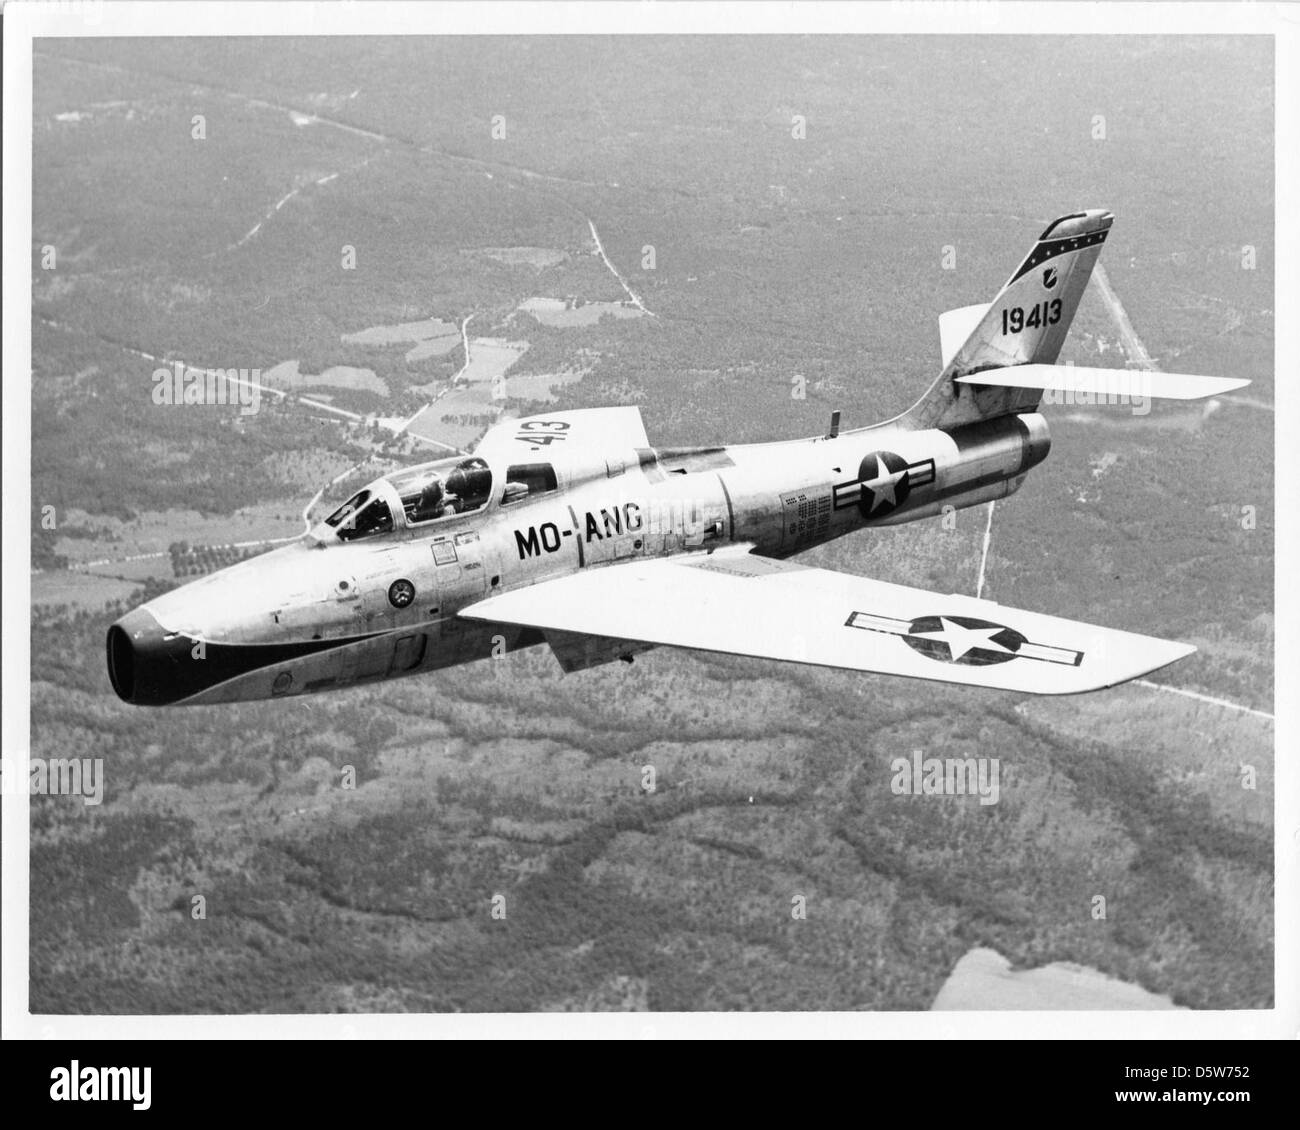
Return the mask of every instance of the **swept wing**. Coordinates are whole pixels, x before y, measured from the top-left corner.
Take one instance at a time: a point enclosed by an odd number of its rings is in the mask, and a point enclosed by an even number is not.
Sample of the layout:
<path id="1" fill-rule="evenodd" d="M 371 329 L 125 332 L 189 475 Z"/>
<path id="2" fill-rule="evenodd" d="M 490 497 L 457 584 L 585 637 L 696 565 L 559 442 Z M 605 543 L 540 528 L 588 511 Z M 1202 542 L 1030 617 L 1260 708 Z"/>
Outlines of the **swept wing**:
<path id="1" fill-rule="evenodd" d="M 1195 652 L 1194 646 L 1002 606 L 958 594 L 946 595 L 756 556 L 740 548 L 705 554 L 621 563 L 554 579 L 491 597 L 466 608 L 459 615 L 471 619 L 528 626 L 552 633 L 572 633 L 1032 693 L 1067 694 L 1101 689 L 1141 676 Z"/>

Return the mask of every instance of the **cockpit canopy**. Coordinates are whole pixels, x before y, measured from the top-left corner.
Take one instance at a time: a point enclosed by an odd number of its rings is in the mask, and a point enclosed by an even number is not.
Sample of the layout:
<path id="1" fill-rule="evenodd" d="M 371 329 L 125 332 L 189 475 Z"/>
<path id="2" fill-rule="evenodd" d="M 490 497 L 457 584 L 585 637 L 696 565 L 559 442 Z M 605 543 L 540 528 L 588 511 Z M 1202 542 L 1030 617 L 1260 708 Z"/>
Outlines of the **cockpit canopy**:
<path id="1" fill-rule="evenodd" d="M 333 529 L 339 539 L 346 541 L 391 531 L 394 527 L 391 509 L 386 499 L 367 487 L 356 494 L 326 519 L 324 524 Z"/>
<path id="2" fill-rule="evenodd" d="M 404 470 L 374 481 L 342 505 L 312 532 L 318 541 L 340 540 L 349 541 L 475 512 L 487 505 L 492 489 L 492 473 L 486 462 L 478 456 L 443 460 Z"/>
<path id="3" fill-rule="evenodd" d="M 487 502 L 491 494 L 492 474 L 486 462 L 480 458 L 470 458 L 457 462 L 447 461 L 415 468 L 392 475 L 388 481 L 397 493 L 408 525 L 414 525 L 444 517 L 468 513 L 481 509 Z"/>

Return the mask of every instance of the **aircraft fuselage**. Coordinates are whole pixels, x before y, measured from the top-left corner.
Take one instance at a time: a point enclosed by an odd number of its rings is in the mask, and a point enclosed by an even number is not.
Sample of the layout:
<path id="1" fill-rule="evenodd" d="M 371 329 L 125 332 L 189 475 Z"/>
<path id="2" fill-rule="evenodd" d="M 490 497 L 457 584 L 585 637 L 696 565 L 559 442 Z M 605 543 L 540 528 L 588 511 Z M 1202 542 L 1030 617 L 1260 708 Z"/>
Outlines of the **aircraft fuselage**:
<path id="1" fill-rule="evenodd" d="M 173 590 L 131 612 L 109 630 L 109 674 L 121 698 L 142 705 L 203 704 L 294 696 L 429 671 L 548 641 L 538 630 L 461 619 L 458 611 L 493 594 L 633 558 L 709 552 L 725 544 L 746 543 L 765 556 L 783 558 L 868 526 L 907 522 L 1006 497 L 1018 489 L 1028 471 L 1046 457 L 1051 441 L 1042 415 L 1006 415 L 947 431 L 879 427 L 796 441 L 700 449 L 633 449 L 586 466 L 554 457 L 546 488 L 508 501 L 503 492 L 507 468 L 492 466 L 491 498 L 477 511 L 409 525 L 398 513 L 392 529 L 365 539 L 324 543 L 310 536 Z M 566 671 L 629 655 L 643 647 L 613 640 L 577 648 L 550 639 Z"/>

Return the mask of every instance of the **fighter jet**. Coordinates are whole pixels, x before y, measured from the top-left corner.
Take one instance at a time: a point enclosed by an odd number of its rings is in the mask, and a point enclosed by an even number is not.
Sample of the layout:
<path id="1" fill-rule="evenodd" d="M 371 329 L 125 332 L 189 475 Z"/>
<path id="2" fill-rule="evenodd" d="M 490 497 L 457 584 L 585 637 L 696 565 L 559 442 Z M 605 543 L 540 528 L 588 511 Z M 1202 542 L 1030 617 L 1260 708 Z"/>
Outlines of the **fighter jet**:
<path id="1" fill-rule="evenodd" d="M 1097 690 L 1145 675 L 1195 651 L 1187 644 L 798 564 L 796 554 L 843 536 L 1010 497 L 1050 452 L 1048 424 L 1039 410 L 1046 389 L 1081 400 L 1198 399 L 1241 389 L 1247 380 L 1054 364 L 1114 218 L 1104 209 L 1065 215 L 1049 225 L 991 303 L 941 315 L 942 372 L 910 410 L 875 426 L 841 431 L 836 413 L 826 434 L 798 440 L 719 447 L 654 448 L 635 406 L 560 411 L 497 423 L 469 455 L 442 459 L 379 477 L 292 544 L 209 575 L 143 604 L 113 624 L 106 635 L 109 679 L 123 701 L 146 706 L 215 704 L 331 691 L 488 658 L 529 646 L 548 645 L 565 672 L 575 672 L 662 645 L 1029 693 L 1064 694 Z"/>

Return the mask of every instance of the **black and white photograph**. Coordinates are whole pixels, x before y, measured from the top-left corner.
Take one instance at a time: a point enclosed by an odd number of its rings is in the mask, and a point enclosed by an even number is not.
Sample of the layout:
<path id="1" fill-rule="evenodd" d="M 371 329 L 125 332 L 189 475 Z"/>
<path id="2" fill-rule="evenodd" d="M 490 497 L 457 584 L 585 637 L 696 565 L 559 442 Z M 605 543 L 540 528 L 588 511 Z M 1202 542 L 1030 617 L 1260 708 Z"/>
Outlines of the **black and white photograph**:
<path id="1" fill-rule="evenodd" d="M 1296 1024 L 1294 961 L 1295 772 L 1276 733 L 1295 598 L 1274 590 L 1297 418 L 1278 426 L 1279 294 L 1297 210 L 1283 151 L 1277 16 L 1186 5 L 1062 5 L 938 4 L 751 5 L 427 5 L 414 23 L 383 4 L 65 4 L 22 23 L 5 9 L 4 730 L 5 1028 L 14 1035 L 221 1034 L 424 1034 L 473 1014 L 491 1035 L 544 1016 L 552 1034 L 825 1035 L 1274 1034 Z"/>

